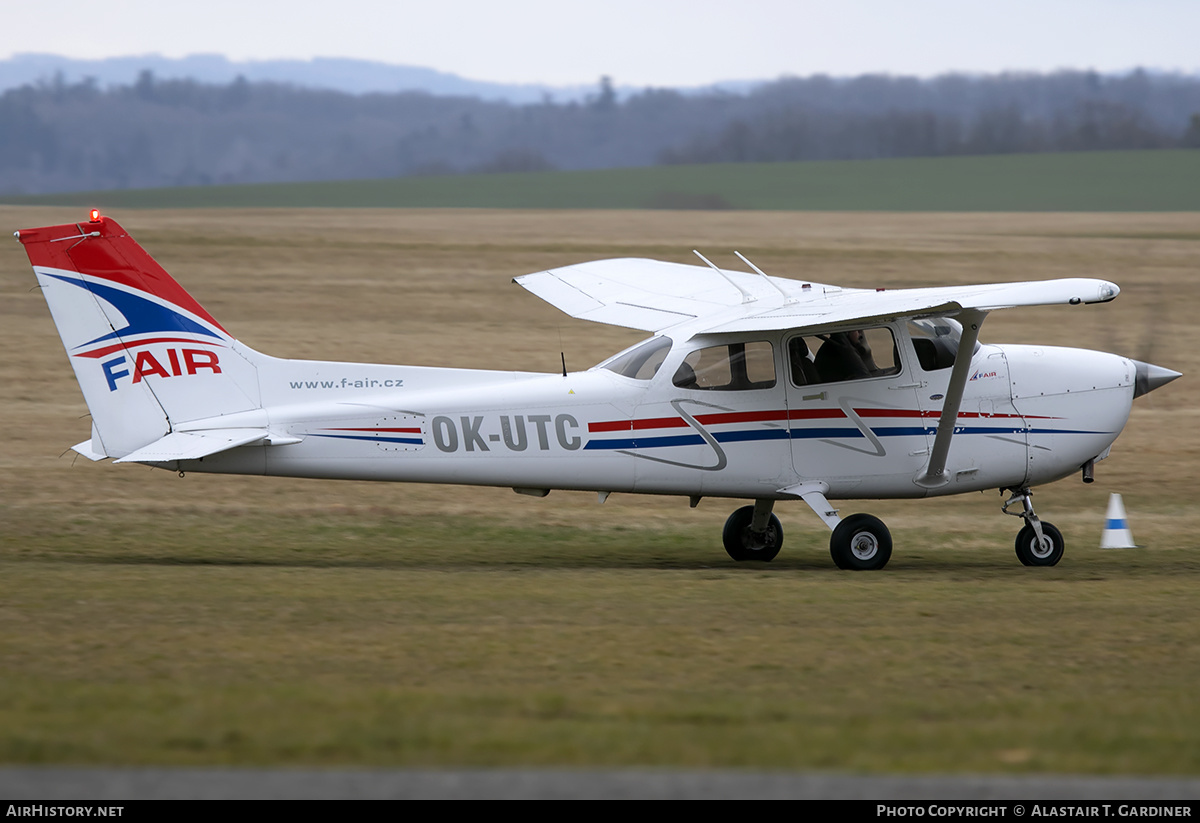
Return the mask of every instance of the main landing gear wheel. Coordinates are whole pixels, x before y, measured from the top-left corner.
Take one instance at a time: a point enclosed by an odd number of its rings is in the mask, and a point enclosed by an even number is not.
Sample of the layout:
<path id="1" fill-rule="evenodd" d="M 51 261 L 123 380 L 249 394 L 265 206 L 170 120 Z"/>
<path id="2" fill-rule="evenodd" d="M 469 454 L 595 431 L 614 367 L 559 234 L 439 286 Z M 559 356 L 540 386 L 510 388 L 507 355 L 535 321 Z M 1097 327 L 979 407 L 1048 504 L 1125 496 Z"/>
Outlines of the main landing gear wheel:
<path id="1" fill-rule="evenodd" d="M 889 561 L 892 551 L 892 539 L 889 531 L 883 522 L 872 515 L 859 513 L 844 518 L 833 531 L 830 542 L 830 552 L 833 560 L 839 568 L 849 570 L 881 570 Z"/>
<path id="2" fill-rule="evenodd" d="M 1064 539 L 1060 531 L 1050 523 L 1042 521 L 1041 526 L 1043 538 L 1040 542 L 1032 525 L 1027 524 L 1020 531 L 1015 541 L 1016 555 L 1024 566 L 1055 566 L 1063 555 L 1065 547 Z"/>
<path id="3" fill-rule="evenodd" d="M 723 532 L 723 541 L 725 549 L 731 558 L 737 561 L 770 561 L 779 553 L 783 540 L 782 522 L 772 513 L 763 532 L 756 533 L 751 529 L 754 513 L 754 506 L 745 506 L 733 512 L 726 522 Z"/>

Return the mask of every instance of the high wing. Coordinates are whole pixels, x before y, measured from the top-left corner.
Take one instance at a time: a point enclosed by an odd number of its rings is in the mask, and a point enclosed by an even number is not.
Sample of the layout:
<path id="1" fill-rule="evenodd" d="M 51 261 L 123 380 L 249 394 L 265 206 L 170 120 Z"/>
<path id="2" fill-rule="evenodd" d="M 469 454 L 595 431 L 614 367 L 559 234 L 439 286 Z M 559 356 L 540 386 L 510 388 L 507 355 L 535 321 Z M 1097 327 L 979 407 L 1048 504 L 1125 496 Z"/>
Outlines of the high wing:
<path id="1" fill-rule="evenodd" d="M 1110 282 L 1089 278 L 895 290 L 854 289 L 755 274 L 644 259 L 624 258 L 589 262 L 517 277 L 513 281 L 575 318 L 655 332 L 677 327 L 686 334 L 802 329 L 832 329 L 849 324 L 883 323 L 896 318 L 958 314 L 964 311 L 986 312 L 1007 307 L 1108 302 L 1119 294 L 1119 288 Z"/>

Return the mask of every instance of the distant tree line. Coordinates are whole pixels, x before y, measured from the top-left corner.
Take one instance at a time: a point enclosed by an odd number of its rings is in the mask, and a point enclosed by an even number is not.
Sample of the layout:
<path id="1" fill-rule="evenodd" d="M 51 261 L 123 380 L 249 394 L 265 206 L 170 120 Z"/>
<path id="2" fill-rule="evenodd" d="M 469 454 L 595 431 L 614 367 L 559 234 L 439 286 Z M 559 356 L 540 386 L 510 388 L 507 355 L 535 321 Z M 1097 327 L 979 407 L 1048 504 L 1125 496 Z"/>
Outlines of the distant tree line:
<path id="1" fill-rule="evenodd" d="M 1072 151 L 1200 147 L 1200 79 L 1134 73 L 1120 77 L 1103 77 L 1094 73 L 1062 72 L 1050 75 L 946 76 L 924 81 L 911 78 L 862 77 L 840 83 L 824 78 L 780 81 L 750 95 L 758 104 L 751 113 L 734 117 L 719 130 L 695 136 L 680 145 L 664 150 L 658 158 L 665 163 L 741 162 L 1023 153 Z"/>
<path id="2" fill-rule="evenodd" d="M 1066 71 L 1050 74 L 948 75 L 927 80 L 888 76 L 785 78 L 744 94 L 718 93 L 693 94 L 651 89 L 620 100 L 607 77 L 588 101 L 523 105 L 414 93 L 355 95 L 239 79 L 225 86 L 159 79 L 146 70 L 133 85 L 101 89 L 93 82 L 70 84 L 61 79 L 12 89 L 0 96 L 0 193 L 43 193 L 72 190 L 388 177 L 415 175 L 643 166 L 651 164 L 844 159 L 1114 149 L 1200 147 L 1200 78 L 1140 71 L 1118 76 Z"/>

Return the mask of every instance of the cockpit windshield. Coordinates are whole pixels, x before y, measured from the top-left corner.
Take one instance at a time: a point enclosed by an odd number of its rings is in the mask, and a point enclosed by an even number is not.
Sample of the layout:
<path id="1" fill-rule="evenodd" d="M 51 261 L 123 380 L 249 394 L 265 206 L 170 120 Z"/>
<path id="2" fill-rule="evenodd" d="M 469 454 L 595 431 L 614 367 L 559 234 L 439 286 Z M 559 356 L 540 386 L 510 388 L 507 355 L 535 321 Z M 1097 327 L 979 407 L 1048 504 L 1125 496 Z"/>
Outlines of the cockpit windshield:
<path id="1" fill-rule="evenodd" d="M 649 380 L 657 373 L 672 346 L 672 340 L 664 336 L 658 336 L 642 342 L 600 363 L 597 367 L 609 370 L 626 377 L 642 380 Z"/>

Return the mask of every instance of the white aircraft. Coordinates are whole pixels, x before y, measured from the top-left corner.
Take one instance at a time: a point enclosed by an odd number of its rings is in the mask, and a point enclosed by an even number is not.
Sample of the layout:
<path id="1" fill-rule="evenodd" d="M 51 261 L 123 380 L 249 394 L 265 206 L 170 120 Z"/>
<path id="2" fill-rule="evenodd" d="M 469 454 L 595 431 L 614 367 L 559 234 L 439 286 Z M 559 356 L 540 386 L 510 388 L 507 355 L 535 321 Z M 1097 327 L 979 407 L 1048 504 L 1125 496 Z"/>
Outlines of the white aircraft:
<path id="1" fill-rule="evenodd" d="M 892 539 L 883 522 L 866 513 L 840 517 L 830 500 L 937 496 L 995 488 L 1009 495 L 1001 509 L 1024 520 L 1015 551 L 1024 565 L 1053 566 L 1063 555 L 1063 535 L 1034 514 L 1030 489 L 1080 471 L 1086 483 L 1127 422 L 1133 399 L 1180 376 L 1177 372 L 1111 354 L 1075 349 L 978 343 L 979 328 L 990 311 L 1011 307 L 1108 302 L 1120 293 L 1113 283 L 1091 279 L 894 290 L 851 289 L 770 277 L 743 258 L 753 273 L 638 259 L 600 260 L 517 277 L 515 282 L 573 317 L 645 330 L 654 336 L 580 373 L 545 374 L 276 359 L 253 350 L 231 336 L 114 221 L 93 211 L 88 222 L 19 231 L 91 412 L 92 438 L 73 447 L 82 456 L 189 471 L 503 486 L 538 497 L 557 489 L 642 493 L 752 500 L 731 514 L 723 531 L 724 546 L 733 560 L 771 560 L 782 547 L 782 526 L 772 510 L 777 501 L 802 499 L 832 531 L 830 555 L 844 569 L 881 569 L 891 557 Z"/>

